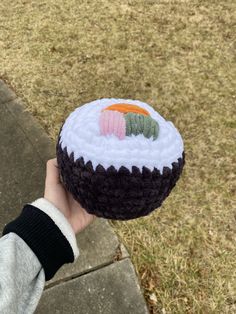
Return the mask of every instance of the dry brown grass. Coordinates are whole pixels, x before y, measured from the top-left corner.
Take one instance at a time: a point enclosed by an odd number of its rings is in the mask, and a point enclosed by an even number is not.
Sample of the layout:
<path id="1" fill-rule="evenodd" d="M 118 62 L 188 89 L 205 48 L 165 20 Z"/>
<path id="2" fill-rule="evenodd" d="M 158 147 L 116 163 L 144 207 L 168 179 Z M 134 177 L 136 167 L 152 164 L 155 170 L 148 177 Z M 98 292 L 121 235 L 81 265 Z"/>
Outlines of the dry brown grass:
<path id="1" fill-rule="evenodd" d="M 1 73 L 14 87 L 19 95 L 25 99 L 28 109 L 40 122 L 51 137 L 55 139 L 63 119 L 78 105 L 102 97 L 116 97 L 140 99 L 153 105 L 165 117 L 173 121 L 183 135 L 187 157 L 185 171 L 178 185 L 160 210 L 145 218 L 127 222 L 113 222 L 115 228 L 128 247 L 144 288 L 152 313 L 236 313 L 236 267 L 235 156 L 235 118 L 236 114 L 235 77 L 234 10 L 233 1 L 135 0 L 102 1 L 56 0 L 0 0 L 0 47 Z"/>

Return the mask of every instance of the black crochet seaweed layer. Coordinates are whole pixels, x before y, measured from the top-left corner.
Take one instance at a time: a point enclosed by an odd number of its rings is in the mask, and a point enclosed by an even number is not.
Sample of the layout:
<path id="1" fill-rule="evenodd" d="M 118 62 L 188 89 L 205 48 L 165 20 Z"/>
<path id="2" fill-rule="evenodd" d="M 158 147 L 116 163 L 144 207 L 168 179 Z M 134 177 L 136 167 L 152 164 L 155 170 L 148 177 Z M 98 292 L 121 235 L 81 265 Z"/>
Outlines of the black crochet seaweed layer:
<path id="1" fill-rule="evenodd" d="M 156 167 L 152 172 L 144 166 L 141 173 L 138 167 L 133 166 L 131 173 L 127 168 L 123 166 L 117 171 L 112 165 L 106 170 L 99 164 L 94 171 L 91 161 L 85 163 L 82 157 L 74 161 L 74 156 L 73 151 L 69 156 L 66 148 L 62 149 L 59 143 L 60 137 L 56 147 L 57 158 L 60 174 L 62 181 L 66 188 L 88 213 L 109 219 L 124 220 L 132 219 L 147 215 L 155 209 L 159 207 L 172 190 L 180 176 L 185 162 L 185 156 L 183 151 L 182 158 L 178 158 L 178 162 L 172 162 L 172 169 L 164 167 L 162 175 Z"/>

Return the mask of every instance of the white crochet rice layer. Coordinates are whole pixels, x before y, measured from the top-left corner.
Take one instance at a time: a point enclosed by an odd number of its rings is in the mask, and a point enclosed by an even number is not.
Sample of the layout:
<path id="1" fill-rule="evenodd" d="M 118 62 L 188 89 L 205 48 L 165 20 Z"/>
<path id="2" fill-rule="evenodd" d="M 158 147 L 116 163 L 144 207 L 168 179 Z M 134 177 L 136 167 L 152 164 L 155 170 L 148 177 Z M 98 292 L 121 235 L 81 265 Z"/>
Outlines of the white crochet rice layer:
<path id="1" fill-rule="evenodd" d="M 79 157 L 83 157 L 85 162 L 91 161 L 95 170 L 97 164 L 101 164 L 105 169 L 112 165 L 118 170 L 123 165 L 131 171 L 133 166 L 138 167 L 141 171 L 143 166 L 153 170 L 155 166 L 162 172 L 164 165 L 172 169 L 172 163 L 177 161 L 182 155 L 184 149 L 182 137 L 174 126 L 172 122 L 166 120 L 155 111 L 152 107 L 145 103 L 135 100 L 113 99 L 99 99 L 79 107 L 69 115 L 64 124 L 61 131 L 61 138 L 60 143 L 62 148 L 67 148 L 68 154 L 74 151 L 74 158 L 76 161 Z M 151 117 L 157 121 L 159 125 L 159 134 L 157 139 L 153 141 L 153 138 L 147 139 L 143 134 L 128 136 L 121 140 L 114 135 L 110 135 L 104 136 L 100 135 L 99 118 L 102 109 L 108 106 L 117 103 L 124 103 L 137 105 L 145 109 L 149 112 Z"/>

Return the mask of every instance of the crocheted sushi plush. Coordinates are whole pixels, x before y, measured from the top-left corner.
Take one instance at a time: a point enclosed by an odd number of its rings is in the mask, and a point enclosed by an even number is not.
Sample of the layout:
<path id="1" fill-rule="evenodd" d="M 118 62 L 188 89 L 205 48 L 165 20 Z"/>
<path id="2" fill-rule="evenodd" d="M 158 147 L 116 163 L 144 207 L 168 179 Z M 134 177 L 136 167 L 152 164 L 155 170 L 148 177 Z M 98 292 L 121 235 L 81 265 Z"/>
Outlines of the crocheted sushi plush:
<path id="1" fill-rule="evenodd" d="M 59 133 L 56 150 L 61 179 L 67 190 L 71 192 L 73 196 L 88 212 L 97 216 L 111 219 L 126 220 L 147 215 L 161 205 L 175 185 L 182 171 L 184 164 L 184 148 L 181 136 L 172 123 L 166 120 L 147 104 L 136 100 L 114 99 L 99 99 L 79 107 L 73 111 L 65 121 Z"/>

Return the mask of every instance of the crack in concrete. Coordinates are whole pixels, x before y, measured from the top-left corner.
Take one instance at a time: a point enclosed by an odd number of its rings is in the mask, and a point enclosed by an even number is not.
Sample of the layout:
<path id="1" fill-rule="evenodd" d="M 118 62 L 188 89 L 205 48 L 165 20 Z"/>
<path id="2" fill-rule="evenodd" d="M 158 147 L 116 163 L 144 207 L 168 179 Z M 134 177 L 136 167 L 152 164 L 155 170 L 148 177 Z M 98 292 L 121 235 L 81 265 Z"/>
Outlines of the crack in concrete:
<path id="1" fill-rule="evenodd" d="M 99 265 L 97 266 L 84 271 L 58 280 L 50 284 L 46 285 L 44 289 L 45 291 L 52 288 L 64 283 L 65 283 L 72 280 L 76 279 L 85 275 L 93 272 L 106 267 L 110 265 L 121 261 L 126 259 L 130 259 L 129 257 L 125 257 L 115 261 L 113 260 Z"/>

